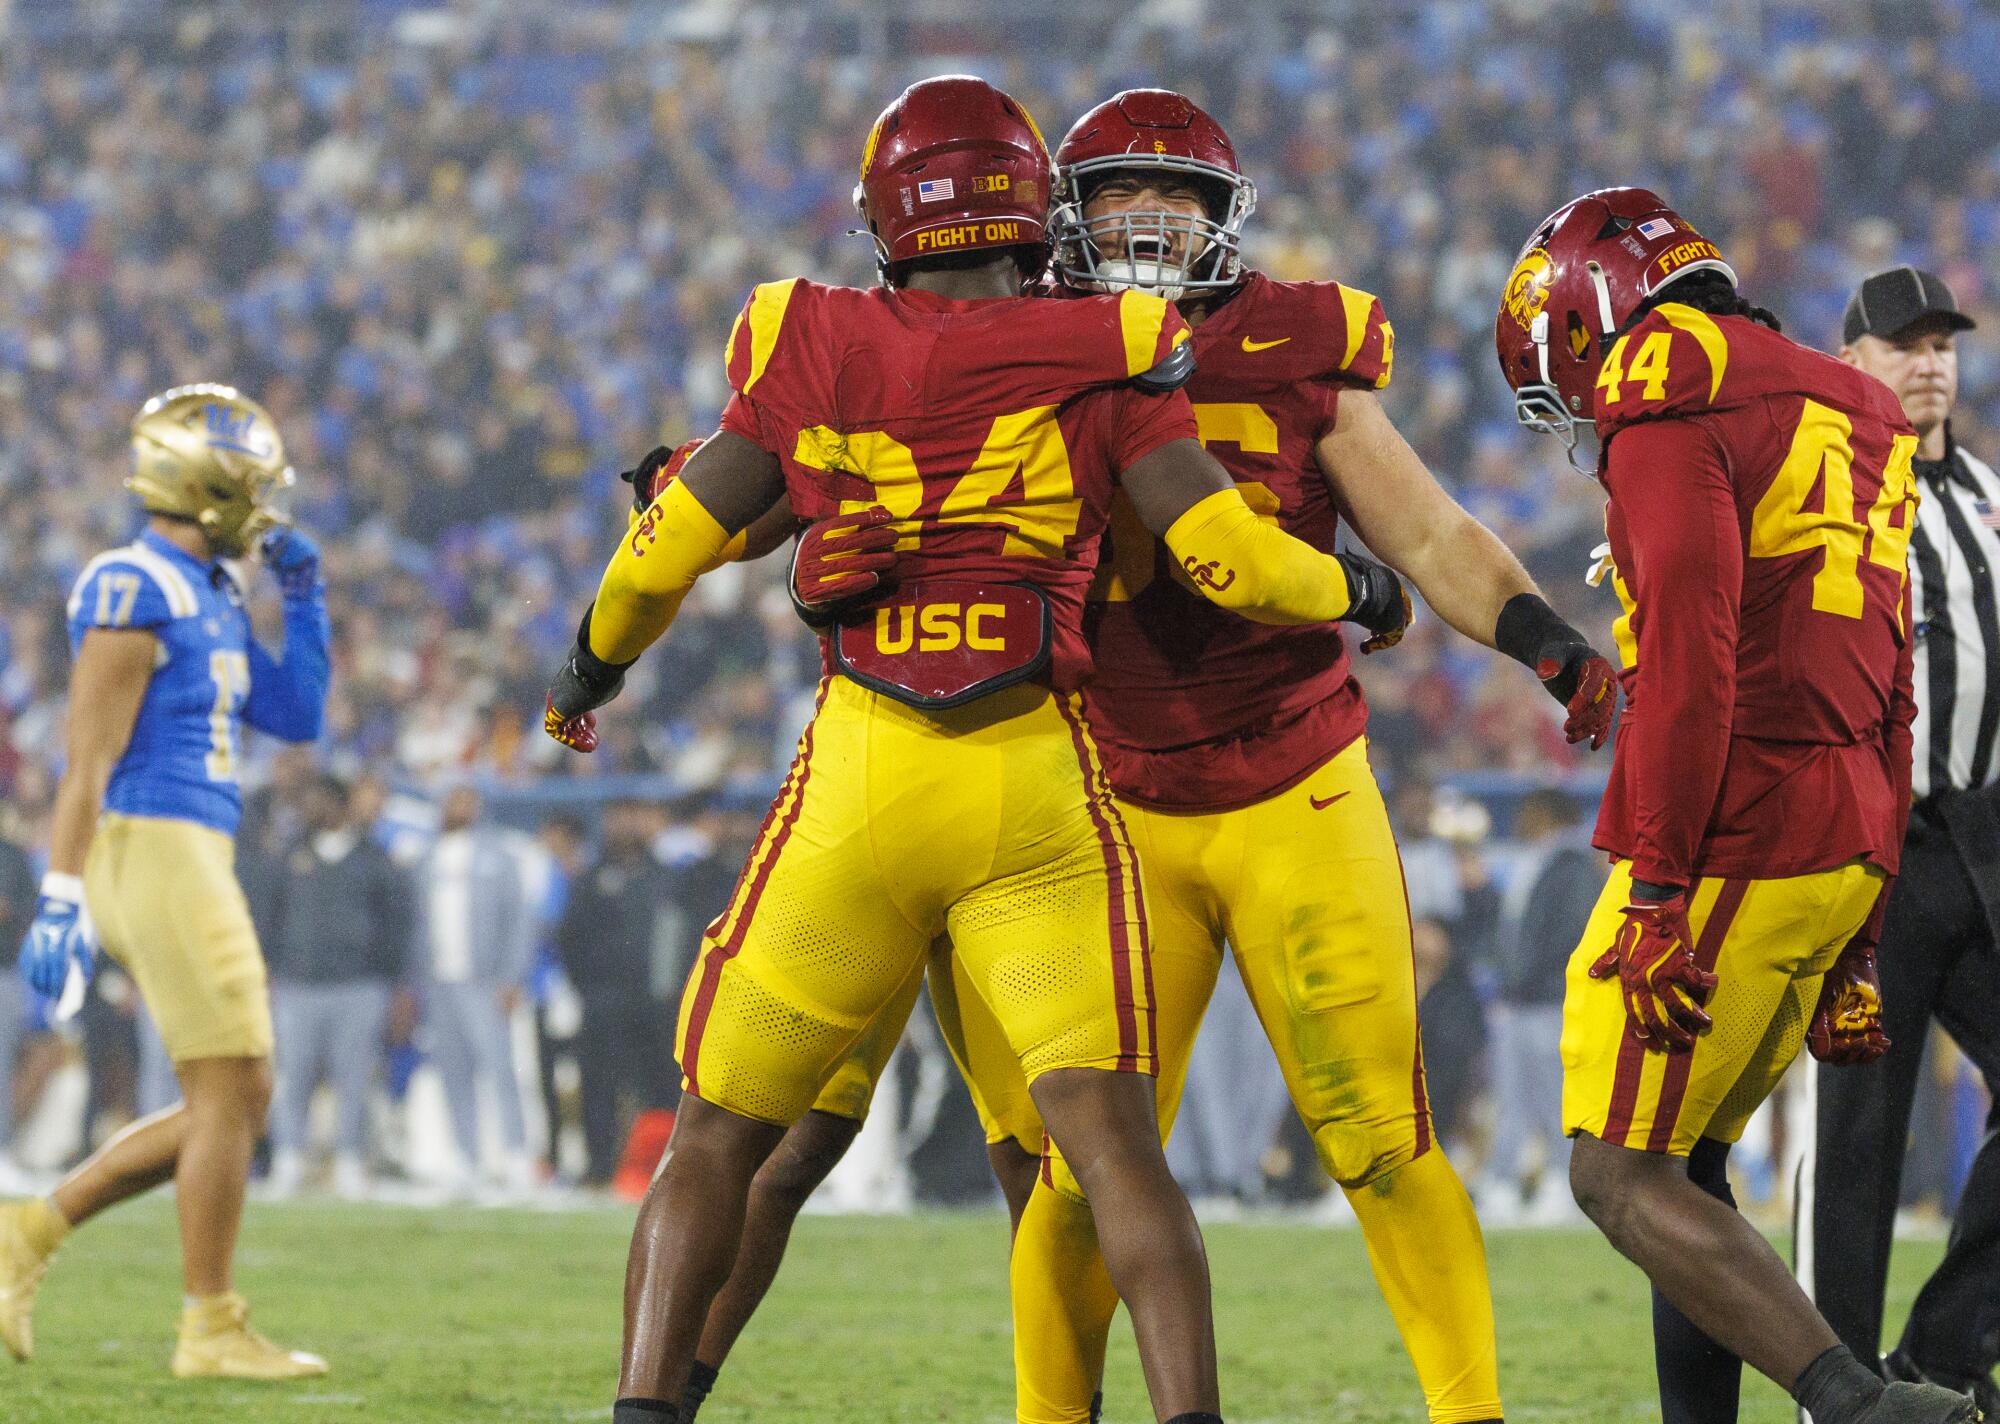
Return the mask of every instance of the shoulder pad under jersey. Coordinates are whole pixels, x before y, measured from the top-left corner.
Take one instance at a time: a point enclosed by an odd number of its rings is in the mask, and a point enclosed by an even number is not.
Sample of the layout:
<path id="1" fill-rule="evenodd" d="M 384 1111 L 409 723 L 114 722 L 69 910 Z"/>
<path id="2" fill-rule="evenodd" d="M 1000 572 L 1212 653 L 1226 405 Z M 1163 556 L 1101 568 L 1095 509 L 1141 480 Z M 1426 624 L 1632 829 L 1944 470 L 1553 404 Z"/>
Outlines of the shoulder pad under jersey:
<path id="1" fill-rule="evenodd" d="M 154 628 L 200 612 L 197 594 L 185 574 L 168 559 L 140 542 L 98 555 L 83 570 L 73 588 L 66 610 L 72 629 L 107 628 Z"/>
<path id="2" fill-rule="evenodd" d="M 1393 362 L 1394 333 L 1381 302 L 1371 293 L 1333 281 L 1283 282 L 1255 273 L 1236 300 L 1245 304 L 1238 319 L 1241 352 L 1274 378 L 1289 381 L 1329 381 L 1379 390 L 1389 383 Z"/>
<path id="3" fill-rule="evenodd" d="M 1118 315 L 1126 377 L 1145 390 L 1164 392 L 1179 388 L 1193 375 L 1194 365 L 1190 329 L 1174 304 L 1161 297 L 1134 289 L 1118 294 Z"/>
<path id="4" fill-rule="evenodd" d="M 1192 343 L 1183 340 L 1150 369 L 1132 378 L 1134 384 L 1147 392 L 1164 393 L 1179 389 L 1187 383 L 1195 373 L 1196 363 Z"/>
<path id="5" fill-rule="evenodd" d="M 1642 420 L 1694 415 L 1728 402 L 1725 381 L 1732 353 L 1723 322 L 1695 307 L 1667 301 L 1652 310 L 1615 341 L 1605 359 L 1596 385 L 1594 407 L 1599 436 L 1606 439 L 1622 426 Z"/>
<path id="6" fill-rule="evenodd" d="M 732 327 L 725 349 L 726 370 L 732 390 L 748 395 L 768 367 L 787 313 L 800 289 L 812 285 L 798 278 L 760 284 L 754 288 Z"/>

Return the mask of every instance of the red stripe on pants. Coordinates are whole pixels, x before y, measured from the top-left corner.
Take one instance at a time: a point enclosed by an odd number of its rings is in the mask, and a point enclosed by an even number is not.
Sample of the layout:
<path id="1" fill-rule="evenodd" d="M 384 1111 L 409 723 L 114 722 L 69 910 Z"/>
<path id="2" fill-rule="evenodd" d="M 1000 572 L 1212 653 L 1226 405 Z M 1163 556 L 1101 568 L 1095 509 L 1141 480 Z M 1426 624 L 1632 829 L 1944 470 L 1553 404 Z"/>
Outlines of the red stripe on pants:
<path id="1" fill-rule="evenodd" d="M 1108 925 L 1111 944 L 1119 1039 L 1118 1071 L 1139 1071 L 1141 1054 L 1130 963 L 1131 943 L 1124 912 L 1128 889 L 1119 843 L 1105 812 L 1117 816 L 1100 791 L 1100 784 L 1085 731 L 1065 698 L 1058 696 L 1055 702 L 1069 728 L 1085 786 L 1086 800 L 1102 853 L 1108 884 Z M 1150 1001 L 1150 967 L 1143 904 L 1135 895 L 1132 899 L 1137 912 L 1141 954 Z M 1158 1074 L 1156 1036 L 1149 1032 L 1146 1071 Z"/>
<path id="2" fill-rule="evenodd" d="M 728 937 L 717 951 L 706 956 L 694 1004 L 690 1012 L 682 1065 L 689 1092 L 699 1097 L 698 1063 L 703 1036 L 725 963 L 740 951 L 758 903 L 779 856 L 799 816 L 810 771 L 814 726 L 810 722 L 802 737 L 801 748 L 792 773 L 792 803 L 769 842 L 764 859 L 757 868 Z M 766 826 L 784 799 L 782 790 L 766 820 Z M 748 876 L 757 856 L 754 849 L 743 873 Z M 823 682 L 814 717 L 824 702 L 826 686 Z"/>
<path id="3" fill-rule="evenodd" d="M 1683 1103 L 1696 1050 L 1669 1055 L 1653 1125 L 1647 1144 L 1647 1150 L 1655 1153 L 1669 1151 L 1673 1134 Z M 1749 882 L 1738 878 L 1725 881 L 1695 946 L 1695 961 L 1702 971 L 1713 971 L 1726 936 L 1741 907 Z"/>

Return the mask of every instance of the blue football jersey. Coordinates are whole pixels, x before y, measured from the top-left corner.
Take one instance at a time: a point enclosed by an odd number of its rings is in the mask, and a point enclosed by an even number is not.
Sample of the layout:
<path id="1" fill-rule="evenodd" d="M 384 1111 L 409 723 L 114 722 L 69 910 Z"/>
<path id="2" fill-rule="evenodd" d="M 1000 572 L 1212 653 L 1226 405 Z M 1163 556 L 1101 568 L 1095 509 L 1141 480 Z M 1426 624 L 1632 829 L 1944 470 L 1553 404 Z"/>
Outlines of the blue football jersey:
<path id="1" fill-rule="evenodd" d="M 68 603 L 68 632 L 73 656 L 91 628 L 148 630 L 160 640 L 157 658 L 126 752 L 113 771 L 104 802 L 106 810 L 125 814 L 191 821 L 234 835 L 242 812 L 238 773 L 243 707 L 251 691 L 250 627 L 239 587 L 220 563 L 200 560 L 149 530 L 131 544 L 99 554 L 82 571 Z"/>

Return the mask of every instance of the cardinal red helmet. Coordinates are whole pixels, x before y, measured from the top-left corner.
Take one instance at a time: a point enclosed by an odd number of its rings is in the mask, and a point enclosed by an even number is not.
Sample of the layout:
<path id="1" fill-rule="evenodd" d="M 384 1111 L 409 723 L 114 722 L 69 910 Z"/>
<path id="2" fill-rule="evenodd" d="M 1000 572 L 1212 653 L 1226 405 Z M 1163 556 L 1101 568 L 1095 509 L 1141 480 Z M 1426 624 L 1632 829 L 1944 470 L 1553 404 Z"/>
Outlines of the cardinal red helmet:
<path id="1" fill-rule="evenodd" d="M 886 282 L 894 265 L 917 258 L 991 248 L 1018 247 L 1041 253 L 1029 275 L 1038 275 L 1045 261 L 1052 168 L 1044 140 L 1027 110 L 1000 89 L 972 76 L 948 75 L 910 85 L 878 118 L 867 140 L 853 200 L 877 243 L 879 264 Z"/>
<path id="2" fill-rule="evenodd" d="M 1717 271 L 1733 285 L 1737 277 L 1718 249 L 1652 191 L 1636 188 L 1609 188 L 1582 195 L 1544 220 L 1523 248 L 1505 288 L 1496 322 L 1496 347 L 1503 374 L 1516 395 L 1517 416 L 1527 428 L 1556 435 L 1573 449 L 1577 423 L 1591 424 L 1596 382 L 1609 345 L 1640 308 L 1670 283 L 1699 271 Z"/>
<path id="3" fill-rule="evenodd" d="M 1219 123 L 1184 95 L 1161 89 L 1133 89 L 1116 95 L 1079 118 L 1057 151 L 1057 208 L 1052 218 L 1058 270 L 1070 283 L 1098 290 L 1138 287 L 1174 300 L 1189 290 L 1224 290 L 1241 280 L 1240 233 L 1256 202 L 1255 185 L 1242 174 L 1232 144 Z M 1110 174 L 1152 169 L 1189 180 L 1203 193 L 1206 216 L 1196 217 L 1162 211 L 1136 211 L 1086 219 L 1083 208 L 1092 190 Z"/>

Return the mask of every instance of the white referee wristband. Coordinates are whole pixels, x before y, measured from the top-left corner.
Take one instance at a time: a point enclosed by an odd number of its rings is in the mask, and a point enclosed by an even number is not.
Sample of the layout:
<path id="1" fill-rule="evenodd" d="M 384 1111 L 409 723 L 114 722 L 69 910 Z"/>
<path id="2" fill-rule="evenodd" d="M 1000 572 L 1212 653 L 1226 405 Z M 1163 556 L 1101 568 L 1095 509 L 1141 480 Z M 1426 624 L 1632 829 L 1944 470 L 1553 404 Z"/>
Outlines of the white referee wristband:
<path id="1" fill-rule="evenodd" d="M 81 905 L 84 898 L 84 888 L 82 878 L 74 874 L 48 871 L 41 880 L 39 895 L 73 905 Z"/>

